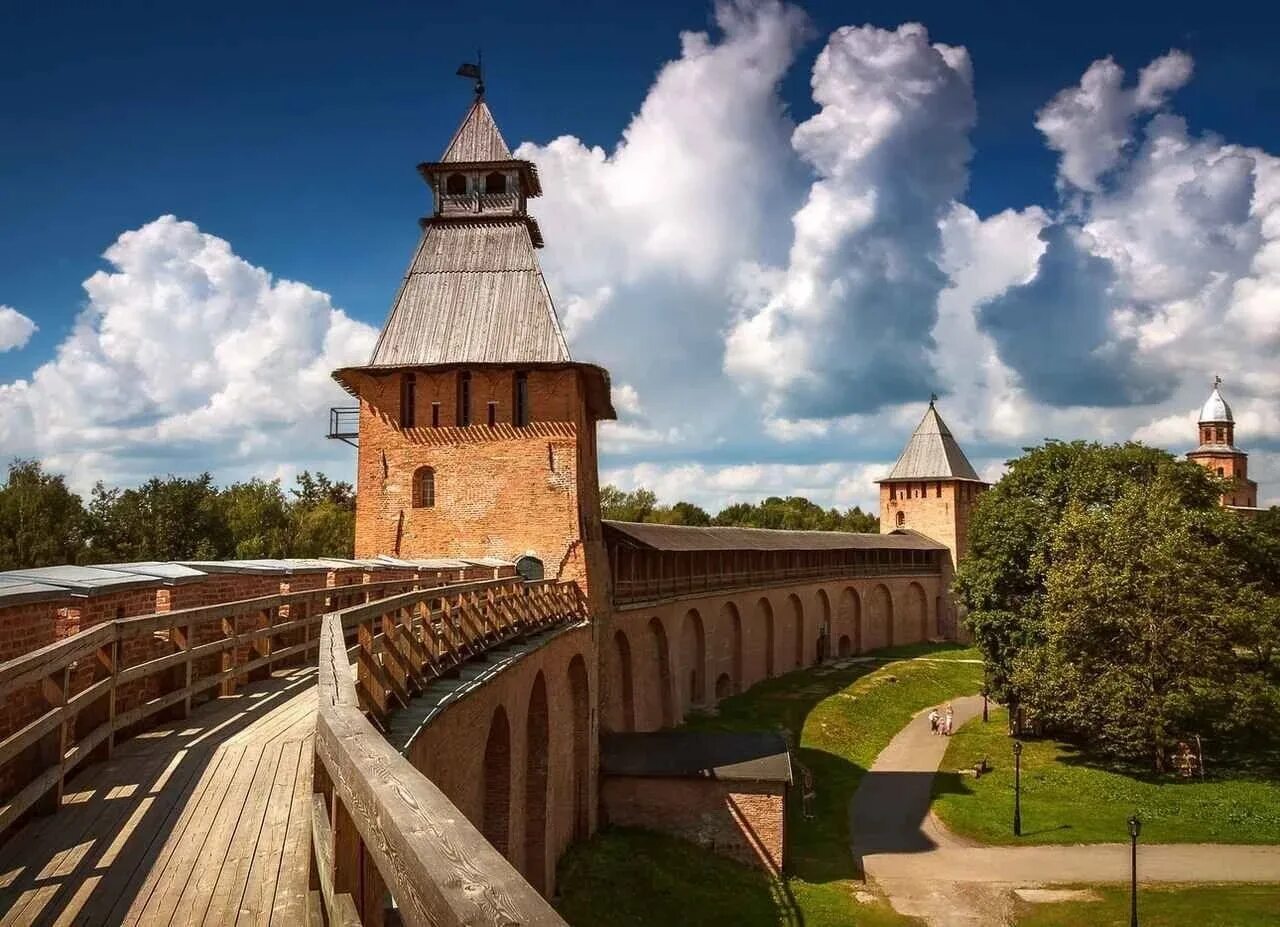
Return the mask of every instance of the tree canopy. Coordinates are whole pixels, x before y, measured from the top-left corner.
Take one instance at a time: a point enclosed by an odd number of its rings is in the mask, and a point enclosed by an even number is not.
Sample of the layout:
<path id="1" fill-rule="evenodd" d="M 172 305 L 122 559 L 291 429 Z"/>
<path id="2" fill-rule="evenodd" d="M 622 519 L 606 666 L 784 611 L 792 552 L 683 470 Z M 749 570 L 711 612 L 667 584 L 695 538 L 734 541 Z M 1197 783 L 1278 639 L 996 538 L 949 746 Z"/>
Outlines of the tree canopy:
<path id="1" fill-rule="evenodd" d="M 1049 442 L 1010 462 L 1008 474 L 978 502 L 969 531 L 970 554 L 959 566 L 955 586 L 976 641 L 987 659 L 993 692 L 1010 703 L 1029 707 L 1040 721 L 1109 755 L 1149 759 L 1159 768 L 1178 739 L 1200 734 L 1225 745 L 1274 736 L 1274 718 L 1280 709 L 1280 675 L 1274 662 L 1278 577 L 1266 546 L 1280 543 L 1280 534 L 1219 507 L 1220 481 L 1204 468 L 1145 445 Z"/>
<path id="2" fill-rule="evenodd" d="M 63 477 L 46 472 L 38 462 L 19 460 L 10 465 L 7 481 L 0 488 L 0 569 L 17 569 L 71 563 L 95 563 L 161 560 L 352 556 L 354 534 L 354 493 L 350 484 L 305 471 L 298 475 L 295 487 L 286 493 L 278 480 L 251 479 L 219 489 L 208 473 L 192 478 L 170 476 L 152 478 L 136 488 L 115 488 L 99 483 L 92 488 L 87 504 L 66 486 Z"/>
<path id="3" fill-rule="evenodd" d="M 876 533 L 879 529 L 878 518 L 855 507 L 841 511 L 835 508 L 825 509 L 803 497 L 769 497 L 758 503 L 737 503 L 729 505 L 713 516 L 696 504 L 680 501 L 670 505 L 659 505 L 655 493 L 643 487 L 627 492 L 607 484 L 602 488 L 600 496 L 602 517 L 610 520 L 700 526 L 752 527 L 794 530 L 819 530 Z"/>

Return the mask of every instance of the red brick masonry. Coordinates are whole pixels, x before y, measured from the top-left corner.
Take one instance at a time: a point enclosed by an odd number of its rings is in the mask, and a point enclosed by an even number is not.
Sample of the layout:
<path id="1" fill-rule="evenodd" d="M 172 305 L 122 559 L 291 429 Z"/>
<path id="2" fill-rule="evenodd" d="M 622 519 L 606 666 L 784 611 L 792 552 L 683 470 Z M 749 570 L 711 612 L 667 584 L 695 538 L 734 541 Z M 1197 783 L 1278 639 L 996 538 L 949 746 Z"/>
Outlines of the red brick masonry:
<path id="1" fill-rule="evenodd" d="M 601 780 L 602 817 L 610 825 L 641 827 L 674 835 L 746 864 L 759 867 L 775 873 L 781 870 L 784 858 L 786 782 L 723 781 L 707 778 L 687 778 L 607 776 Z"/>

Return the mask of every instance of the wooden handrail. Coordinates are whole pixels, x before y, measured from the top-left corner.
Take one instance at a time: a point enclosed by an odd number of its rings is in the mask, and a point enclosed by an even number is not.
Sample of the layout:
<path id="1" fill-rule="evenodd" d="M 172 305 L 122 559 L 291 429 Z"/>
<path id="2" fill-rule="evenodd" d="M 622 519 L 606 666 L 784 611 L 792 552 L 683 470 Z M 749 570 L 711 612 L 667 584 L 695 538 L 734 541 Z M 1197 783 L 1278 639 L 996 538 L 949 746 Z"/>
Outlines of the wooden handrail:
<path id="1" fill-rule="evenodd" d="M 351 902 L 365 925 L 382 925 L 384 891 L 389 889 L 401 921 L 410 927 L 453 927 L 457 925 L 520 925 L 564 927 L 564 921 L 430 780 L 389 744 L 370 720 L 387 710 L 397 687 L 422 685 L 445 667 L 521 633 L 582 619 L 583 603 L 575 585 L 504 580 L 422 590 L 326 614 L 320 629 L 318 665 L 319 706 L 315 740 L 317 789 L 323 795 L 313 812 L 314 863 L 330 922 L 349 923 Z M 353 677 L 345 637 L 352 625 L 358 629 L 357 674 Z"/>
<path id="2" fill-rule="evenodd" d="M 318 647 L 318 631 L 324 612 L 347 597 L 369 598 L 430 587 L 430 579 L 398 579 L 276 594 L 137 617 L 112 619 L 0 664 L 0 698 L 13 699 L 18 691 L 36 688 L 33 716 L 0 738 L 0 771 L 24 757 L 27 768 L 9 778 L 21 786 L 0 805 L 0 833 L 31 811 L 55 812 L 61 803 L 63 785 L 70 772 L 96 753 L 109 758 L 117 735 L 170 708 L 185 718 L 194 699 L 218 687 L 230 695 L 238 679 L 270 672 L 274 665 L 303 660 Z M 143 650 L 143 660 L 127 665 L 121 657 L 131 646 Z M 120 706 L 118 694 L 140 697 L 137 704 Z M 77 718 L 89 711 L 96 713 L 91 721 L 77 725 Z M 177 685 L 160 674 L 182 672 Z M 152 657 L 157 648 L 172 650 Z M 218 669 L 206 665 L 220 660 Z"/>

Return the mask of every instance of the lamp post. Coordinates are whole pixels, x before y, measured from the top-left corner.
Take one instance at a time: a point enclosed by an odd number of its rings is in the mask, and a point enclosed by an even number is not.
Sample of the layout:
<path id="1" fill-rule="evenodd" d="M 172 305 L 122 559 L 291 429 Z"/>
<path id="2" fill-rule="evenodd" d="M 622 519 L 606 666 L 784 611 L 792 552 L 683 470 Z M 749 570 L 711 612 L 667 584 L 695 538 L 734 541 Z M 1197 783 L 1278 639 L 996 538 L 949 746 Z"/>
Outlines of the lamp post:
<path id="1" fill-rule="evenodd" d="M 1142 823 L 1135 813 L 1128 820 L 1129 834 L 1131 838 L 1131 910 L 1130 927 L 1138 927 L 1137 874 L 1137 845 Z"/>
<path id="2" fill-rule="evenodd" d="M 982 720 L 984 724 L 989 722 L 988 703 L 989 690 L 988 685 L 984 683 L 982 690 L 983 705 Z"/>
<path id="3" fill-rule="evenodd" d="M 1015 836 L 1021 836 L 1020 788 L 1020 761 L 1023 745 L 1021 741 L 1015 740 L 1013 746 L 1015 762 L 1015 800 L 1013 822 L 1013 832 Z"/>

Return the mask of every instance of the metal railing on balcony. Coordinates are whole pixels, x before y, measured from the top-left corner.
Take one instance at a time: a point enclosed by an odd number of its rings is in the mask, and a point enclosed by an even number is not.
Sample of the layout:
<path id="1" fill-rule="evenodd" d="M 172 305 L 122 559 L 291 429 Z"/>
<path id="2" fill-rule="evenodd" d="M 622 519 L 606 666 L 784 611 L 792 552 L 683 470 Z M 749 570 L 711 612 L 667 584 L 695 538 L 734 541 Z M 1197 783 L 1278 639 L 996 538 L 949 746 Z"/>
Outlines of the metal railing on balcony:
<path id="1" fill-rule="evenodd" d="M 359 428 L 359 407 L 332 407 L 330 411 L 329 426 L 327 437 L 334 440 L 340 440 L 352 446 L 358 446 Z"/>

